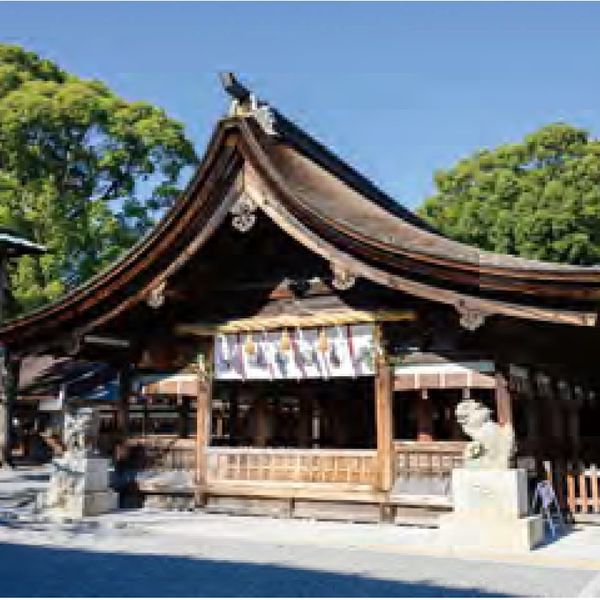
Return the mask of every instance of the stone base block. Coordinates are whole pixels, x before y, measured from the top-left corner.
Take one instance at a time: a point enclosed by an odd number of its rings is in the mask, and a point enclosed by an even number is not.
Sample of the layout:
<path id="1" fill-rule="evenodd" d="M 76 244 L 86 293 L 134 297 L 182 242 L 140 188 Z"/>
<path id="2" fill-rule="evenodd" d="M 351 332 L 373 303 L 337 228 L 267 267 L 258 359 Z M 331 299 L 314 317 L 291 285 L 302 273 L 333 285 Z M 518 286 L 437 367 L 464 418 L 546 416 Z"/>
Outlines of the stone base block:
<path id="1" fill-rule="evenodd" d="M 55 473 L 57 475 L 63 474 L 71 478 L 74 483 L 74 494 L 82 494 L 90 492 L 101 492 L 107 489 L 109 485 L 109 471 L 110 463 L 108 459 L 100 457 L 86 457 L 88 456 L 74 457 L 70 457 L 58 459 L 54 461 Z"/>
<path id="2" fill-rule="evenodd" d="M 544 540 L 544 525 L 542 517 L 538 515 L 519 518 L 509 518 L 483 519 L 479 516 L 471 516 L 465 513 L 453 513 L 441 517 L 439 523 L 440 527 L 439 534 L 442 545 L 454 548 L 469 549 L 478 549 L 490 551 L 527 551 L 532 549 Z"/>
<path id="3" fill-rule="evenodd" d="M 64 505 L 59 506 L 53 506 L 50 510 L 52 516 L 63 518 L 79 519 L 88 516 L 95 516 L 116 510 L 118 507 L 118 493 L 111 490 L 100 492 L 91 492 L 76 496 L 71 496 L 65 499 Z"/>
<path id="4" fill-rule="evenodd" d="M 454 511 L 458 513 L 464 513 L 470 516 L 484 519 L 511 518 L 516 519 L 527 515 L 528 509 L 527 472 L 523 469 L 473 469 L 461 468 L 452 470 L 452 491 Z"/>

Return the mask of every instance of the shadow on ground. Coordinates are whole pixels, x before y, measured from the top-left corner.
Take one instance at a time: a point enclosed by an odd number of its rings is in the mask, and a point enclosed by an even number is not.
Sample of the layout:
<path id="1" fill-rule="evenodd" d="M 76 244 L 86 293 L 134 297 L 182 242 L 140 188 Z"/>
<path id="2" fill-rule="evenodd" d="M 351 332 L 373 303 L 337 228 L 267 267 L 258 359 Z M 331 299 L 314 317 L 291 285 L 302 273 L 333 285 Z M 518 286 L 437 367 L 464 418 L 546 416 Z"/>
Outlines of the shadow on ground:
<path id="1" fill-rule="evenodd" d="M 0 547 L 0 596 L 44 596 L 48 597 L 79 596 L 135 596 L 168 597 L 214 596 L 221 597 L 249 596 L 286 597 L 292 596 L 343 597 L 486 597 L 507 595 L 473 588 L 445 587 L 427 582 L 408 582 L 377 579 L 358 575 L 344 574 L 268 564 L 258 564 L 172 556 L 97 552 L 84 550 L 2 543 Z"/>

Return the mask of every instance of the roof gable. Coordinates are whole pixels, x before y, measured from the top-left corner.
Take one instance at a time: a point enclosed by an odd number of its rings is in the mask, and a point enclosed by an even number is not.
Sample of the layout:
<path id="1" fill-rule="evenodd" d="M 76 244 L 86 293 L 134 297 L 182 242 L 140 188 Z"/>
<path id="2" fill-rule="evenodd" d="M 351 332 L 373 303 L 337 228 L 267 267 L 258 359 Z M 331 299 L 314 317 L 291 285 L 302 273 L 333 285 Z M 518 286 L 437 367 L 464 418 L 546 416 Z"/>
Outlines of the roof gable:
<path id="1" fill-rule="evenodd" d="M 330 263 L 332 271 L 343 277 L 361 277 L 404 293 L 455 306 L 461 315 L 496 314 L 581 325 L 596 324 L 596 305 L 600 295 L 600 269 L 553 264 L 484 252 L 441 236 L 419 218 L 397 204 L 367 180 L 276 111 L 262 104 L 239 109 L 234 115 L 218 122 L 198 169 L 183 194 L 152 231 L 114 265 L 53 304 L 6 324 L 0 331 L 3 340 L 10 343 L 28 344 L 55 336 L 59 330 L 72 331 L 80 337 L 141 302 L 151 301 L 171 277 L 199 251 L 219 226 L 229 217 L 233 226 L 251 227 L 256 215 L 265 215 L 292 237 Z"/>

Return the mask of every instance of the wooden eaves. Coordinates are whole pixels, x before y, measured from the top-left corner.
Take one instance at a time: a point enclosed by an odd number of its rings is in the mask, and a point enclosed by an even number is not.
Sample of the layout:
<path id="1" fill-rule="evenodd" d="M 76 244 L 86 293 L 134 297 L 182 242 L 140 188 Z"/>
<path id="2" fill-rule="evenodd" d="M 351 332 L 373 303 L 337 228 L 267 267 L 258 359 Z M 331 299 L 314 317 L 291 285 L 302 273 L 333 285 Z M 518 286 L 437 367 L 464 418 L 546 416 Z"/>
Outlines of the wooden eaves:
<path id="1" fill-rule="evenodd" d="M 490 253 L 447 239 L 394 201 L 290 121 L 266 105 L 238 106 L 234 114 L 219 121 L 195 174 L 184 192 L 155 228 L 115 264 L 58 301 L 12 321 L 0 329 L 1 340 L 21 350 L 39 348 L 64 335 L 82 336 L 108 324 L 111 320 L 141 302 L 197 254 L 243 195 L 250 198 L 257 211 L 267 216 L 292 237 L 337 267 L 403 293 L 454 306 L 460 313 L 471 311 L 574 325 L 595 326 L 600 289 L 600 268 L 567 266 Z"/>

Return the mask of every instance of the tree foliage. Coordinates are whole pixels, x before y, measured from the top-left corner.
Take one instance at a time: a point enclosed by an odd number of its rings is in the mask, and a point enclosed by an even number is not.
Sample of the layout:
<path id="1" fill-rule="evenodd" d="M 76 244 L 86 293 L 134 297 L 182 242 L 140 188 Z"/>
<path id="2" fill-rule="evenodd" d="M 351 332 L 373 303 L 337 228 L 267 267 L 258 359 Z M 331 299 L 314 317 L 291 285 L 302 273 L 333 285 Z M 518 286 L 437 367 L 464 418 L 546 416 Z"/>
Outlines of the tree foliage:
<path id="1" fill-rule="evenodd" d="M 197 162 L 193 146 L 186 138 L 181 124 L 169 118 L 162 110 L 144 102 L 127 102 L 98 81 L 81 79 L 62 70 L 59 66 L 19 47 L 0 44 L 0 224 L 12 227 L 39 243 L 46 245 L 49 252 L 39 258 L 27 257 L 20 260 L 11 273 L 13 293 L 23 310 L 56 298 L 108 265 L 150 228 L 159 214 L 172 203 L 178 191 L 177 185 L 182 169 Z"/>
<path id="2" fill-rule="evenodd" d="M 419 209 L 419 213 L 449 237 L 489 250 L 538 259 L 584 265 L 600 263 L 600 141 L 591 138 L 586 131 L 566 124 L 558 123 L 546 126 L 525 137 L 522 142 L 476 152 L 471 157 L 461 160 L 450 170 L 437 172 L 434 177 L 437 190 Z"/>

